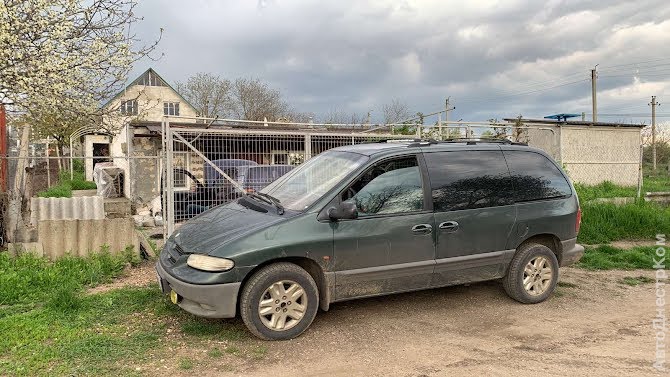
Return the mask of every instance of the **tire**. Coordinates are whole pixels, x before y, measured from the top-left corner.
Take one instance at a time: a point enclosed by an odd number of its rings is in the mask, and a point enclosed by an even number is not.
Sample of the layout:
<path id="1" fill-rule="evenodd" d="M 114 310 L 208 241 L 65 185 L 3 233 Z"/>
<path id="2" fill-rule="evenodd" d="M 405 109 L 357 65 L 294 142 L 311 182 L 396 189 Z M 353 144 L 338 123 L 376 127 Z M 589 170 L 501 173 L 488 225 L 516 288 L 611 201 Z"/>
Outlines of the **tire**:
<path id="1" fill-rule="evenodd" d="M 533 304 L 541 302 L 547 299 L 555 289 L 559 275 L 559 265 L 556 257 L 552 250 L 543 245 L 537 244 L 527 244 L 519 248 L 516 253 L 510 264 L 507 274 L 503 279 L 503 286 L 507 294 L 515 300 L 525 304 Z"/>
<path id="2" fill-rule="evenodd" d="M 243 287 L 240 302 L 240 311 L 242 319 L 249 330 L 259 338 L 267 340 L 285 340 L 295 338 L 304 332 L 311 324 L 317 312 L 319 305 L 319 297 L 317 285 L 309 273 L 295 264 L 283 262 L 266 266 L 254 274 Z"/>

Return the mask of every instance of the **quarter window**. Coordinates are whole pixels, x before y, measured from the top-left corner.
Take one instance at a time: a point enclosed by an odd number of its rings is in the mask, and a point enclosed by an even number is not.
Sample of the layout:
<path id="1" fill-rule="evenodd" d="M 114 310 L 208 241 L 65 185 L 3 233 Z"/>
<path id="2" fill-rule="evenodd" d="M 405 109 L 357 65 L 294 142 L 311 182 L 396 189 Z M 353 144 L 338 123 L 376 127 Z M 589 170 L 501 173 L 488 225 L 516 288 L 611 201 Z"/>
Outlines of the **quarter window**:
<path id="1" fill-rule="evenodd" d="M 179 116 L 179 102 L 164 102 L 164 115 Z"/>
<path id="2" fill-rule="evenodd" d="M 420 169 L 415 156 L 389 160 L 379 163 L 370 168 L 343 193 L 342 200 L 355 203 L 360 216 L 414 212 L 423 210 L 424 206 L 422 182 Z"/>
<path id="3" fill-rule="evenodd" d="M 425 153 L 425 157 L 431 182 L 431 188 L 434 210 L 439 212 L 508 205 L 513 203 L 511 179 L 501 151 L 459 151 L 457 152 L 445 152 Z"/>
<path id="4" fill-rule="evenodd" d="M 510 170 L 514 189 L 514 198 L 516 202 L 525 202 L 529 201 L 565 197 L 570 196 L 572 191 L 568 182 L 561 172 L 554 163 L 544 156 L 535 152 L 515 151 L 505 151 L 504 155 Z"/>

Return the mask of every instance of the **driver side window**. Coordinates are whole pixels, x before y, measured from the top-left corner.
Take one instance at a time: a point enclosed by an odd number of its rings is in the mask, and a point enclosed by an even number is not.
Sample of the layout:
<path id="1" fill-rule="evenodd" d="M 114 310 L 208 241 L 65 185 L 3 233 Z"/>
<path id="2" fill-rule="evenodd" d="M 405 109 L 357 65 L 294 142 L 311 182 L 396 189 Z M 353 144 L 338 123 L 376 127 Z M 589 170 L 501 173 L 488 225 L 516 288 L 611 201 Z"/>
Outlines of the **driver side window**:
<path id="1" fill-rule="evenodd" d="M 360 217 L 370 215 L 404 213 L 421 211 L 424 207 L 424 201 L 421 174 L 416 157 L 412 156 L 380 162 L 371 167 L 342 194 L 342 200 L 355 203 Z"/>

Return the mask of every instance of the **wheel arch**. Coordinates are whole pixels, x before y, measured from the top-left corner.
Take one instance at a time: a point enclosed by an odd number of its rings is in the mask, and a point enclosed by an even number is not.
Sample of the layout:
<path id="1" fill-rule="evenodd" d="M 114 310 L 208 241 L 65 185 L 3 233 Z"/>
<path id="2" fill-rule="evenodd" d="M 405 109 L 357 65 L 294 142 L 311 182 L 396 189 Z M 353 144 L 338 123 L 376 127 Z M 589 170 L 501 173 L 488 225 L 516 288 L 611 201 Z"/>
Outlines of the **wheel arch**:
<path id="1" fill-rule="evenodd" d="M 556 235 L 548 233 L 544 233 L 542 234 L 538 234 L 527 238 L 516 247 L 516 251 L 520 249 L 524 246 L 531 243 L 540 244 L 548 248 L 555 254 L 560 266 L 562 255 L 562 244 L 560 240 Z"/>
<path id="2" fill-rule="evenodd" d="M 243 288 L 254 274 L 265 267 L 277 263 L 286 262 L 294 264 L 300 267 L 309 273 L 314 280 L 316 282 L 319 294 L 319 308 L 324 311 L 328 311 L 330 302 L 330 284 L 326 273 L 318 263 L 312 259 L 305 257 L 292 256 L 268 260 L 256 266 L 250 271 L 246 275 L 242 280 L 238 293 L 237 304 L 239 313 L 239 307 Z"/>

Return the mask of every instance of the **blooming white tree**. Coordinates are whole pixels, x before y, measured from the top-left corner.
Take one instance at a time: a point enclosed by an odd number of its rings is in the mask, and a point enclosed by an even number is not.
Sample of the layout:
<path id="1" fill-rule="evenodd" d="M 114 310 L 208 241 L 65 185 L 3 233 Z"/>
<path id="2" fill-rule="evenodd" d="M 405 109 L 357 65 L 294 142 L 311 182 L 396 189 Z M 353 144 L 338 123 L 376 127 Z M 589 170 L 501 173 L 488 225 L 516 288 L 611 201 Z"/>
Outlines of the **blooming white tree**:
<path id="1" fill-rule="evenodd" d="M 12 103 L 15 108 L 23 112 L 34 120 L 44 119 L 46 114 L 65 114 L 69 117 L 79 118 L 73 124 L 95 120 L 101 122 L 102 112 L 115 110 L 100 108 L 101 102 L 119 92 L 123 87 L 134 62 L 150 54 L 155 48 L 160 38 L 148 44 L 142 44 L 132 32 L 133 25 L 142 19 L 133 12 L 137 4 L 135 0 L 0 0 L 0 102 Z"/>

